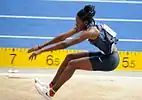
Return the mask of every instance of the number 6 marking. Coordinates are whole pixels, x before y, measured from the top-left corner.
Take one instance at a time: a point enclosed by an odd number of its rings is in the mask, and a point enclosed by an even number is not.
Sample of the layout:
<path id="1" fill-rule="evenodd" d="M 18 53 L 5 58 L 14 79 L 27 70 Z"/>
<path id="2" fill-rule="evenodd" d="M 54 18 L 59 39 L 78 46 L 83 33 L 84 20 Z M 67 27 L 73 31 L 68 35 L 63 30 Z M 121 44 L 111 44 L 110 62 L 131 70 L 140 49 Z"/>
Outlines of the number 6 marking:
<path id="1" fill-rule="evenodd" d="M 53 56 L 52 55 L 48 55 L 46 60 L 48 65 L 53 65 L 54 61 L 53 60 Z"/>
<path id="2" fill-rule="evenodd" d="M 11 64 L 13 64 L 14 60 L 17 55 L 15 54 L 9 54 L 13 56 L 12 61 L 11 59 Z"/>

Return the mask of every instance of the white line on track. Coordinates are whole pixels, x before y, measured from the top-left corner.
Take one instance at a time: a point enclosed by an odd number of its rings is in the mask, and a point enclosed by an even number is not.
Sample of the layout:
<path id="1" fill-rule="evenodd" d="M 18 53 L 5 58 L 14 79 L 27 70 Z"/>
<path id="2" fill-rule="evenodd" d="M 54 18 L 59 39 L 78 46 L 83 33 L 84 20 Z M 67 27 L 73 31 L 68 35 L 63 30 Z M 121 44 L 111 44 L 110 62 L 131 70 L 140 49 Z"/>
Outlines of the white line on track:
<path id="1" fill-rule="evenodd" d="M 107 79 L 105 80 L 110 79 L 115 79 L 113 80 L 120 79 L 131 79 L 142 80 L 142 77 L 136 77 L 122 76 L 105 76 L 91 75 L 77 74 L 76 74 L 72 77 L 81 78 L 89 78 L 102 79 Z M 33 74 L 19 73 L 0 73 L 0 76 L 10 76 L 11 75 L 12 76 L 13 74 L 13 77 L 22 77 L 20 78 L 24 77 L 22 78 L 27 77 L 54 77 L 54 74 Z"/>
<path id="2" fill-rule="evenodd" d="M 18 36 L 4 35 L 0 35 L 0 38 L 8 38 L 21 39 L 52 39 L 56 37 L 48 37 L 34 36 Z M 126 42 L 142 42 L 142 40 L 140 39 L 119 39 L 119 41 Z M 71 38 L 66 38 L 69 39 L 73 39 Z"/>
<path id="3" fill-rule="evenodd" d="M 25 16 L 11 15 L 0 15 L 0 18 L 9 18 L 22 19 L 37 19 L 50 20 L 75 20 L 75 18 L 73 17 L 53 17 L 39 16 Z M 121 19 L 107 18 L 93 18 L 97 21 L 110 21 L 123 22 L 142 22 L 142 19 Z"/>
<path id="4" fill-rule="evenodd" d="M 137 1 L 123 0 L 42 0 L 45 1 L 58 1 L 71 2 L 91 2 L 104 3 L 114 3 L 127 4 L 142 4 L 142 1 Z"/>

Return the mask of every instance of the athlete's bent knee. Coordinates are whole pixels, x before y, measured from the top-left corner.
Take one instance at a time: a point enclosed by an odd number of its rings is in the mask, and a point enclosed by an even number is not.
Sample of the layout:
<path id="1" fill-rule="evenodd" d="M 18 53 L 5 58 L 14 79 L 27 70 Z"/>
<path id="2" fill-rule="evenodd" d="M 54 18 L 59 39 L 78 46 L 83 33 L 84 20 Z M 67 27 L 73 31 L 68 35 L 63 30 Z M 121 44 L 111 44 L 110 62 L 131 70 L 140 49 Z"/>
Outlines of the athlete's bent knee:
<path id="1" fill-rule="evenodd" d="M 69 60 L 68 66 L 69 66 L 75 69 L 79 69 L 78 65 L 77 67 L 76 65 L 76 61 L 75 60 L 71 60 L 70 62 Z"/>
<path id="2" fill-rule="evenodd" d="M 75 55 L 73 54 L 68 54 L 66 57 L 66 59 L 70 60 L 74 59 Z"/>

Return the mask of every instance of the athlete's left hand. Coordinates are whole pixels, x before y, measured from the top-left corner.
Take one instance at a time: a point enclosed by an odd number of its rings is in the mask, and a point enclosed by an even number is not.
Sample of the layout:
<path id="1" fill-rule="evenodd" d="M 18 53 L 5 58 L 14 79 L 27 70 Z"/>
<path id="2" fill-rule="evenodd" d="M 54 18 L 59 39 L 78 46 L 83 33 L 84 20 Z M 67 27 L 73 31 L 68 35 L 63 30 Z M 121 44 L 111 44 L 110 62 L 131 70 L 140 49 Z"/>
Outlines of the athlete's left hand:
<path id="1" fill-rule="evenodd" d="M 29 60 L 31 60 L 32 62 L 33 59 L 36 60 L 37 55 L 41 53 L 42 52 L 39 51 L 32 53 L 30 57 L 29 56 Z"/>

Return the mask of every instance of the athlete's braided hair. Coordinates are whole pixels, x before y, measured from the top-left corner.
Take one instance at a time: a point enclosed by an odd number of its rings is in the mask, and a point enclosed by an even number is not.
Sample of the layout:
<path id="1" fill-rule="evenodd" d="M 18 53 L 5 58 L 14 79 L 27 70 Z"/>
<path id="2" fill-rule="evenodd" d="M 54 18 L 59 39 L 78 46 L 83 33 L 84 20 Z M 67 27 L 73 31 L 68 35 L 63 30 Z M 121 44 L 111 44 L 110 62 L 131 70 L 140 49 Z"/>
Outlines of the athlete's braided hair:
<path id="1" fill-rule="evenodd" d="M 96 11 L 95 10 L 95 6 L 91 5 L 85 5 L 85 7 L 78 12 L 77 15 L 82 21 L 86 21 L 86 20 L 90 23 L 94 22 L 95 23 L 94 19 L 93 18 L 94 14 L 95 16 Z"/>

